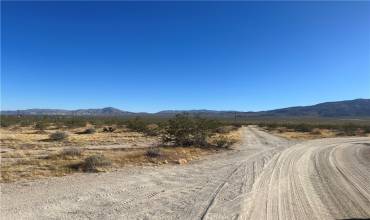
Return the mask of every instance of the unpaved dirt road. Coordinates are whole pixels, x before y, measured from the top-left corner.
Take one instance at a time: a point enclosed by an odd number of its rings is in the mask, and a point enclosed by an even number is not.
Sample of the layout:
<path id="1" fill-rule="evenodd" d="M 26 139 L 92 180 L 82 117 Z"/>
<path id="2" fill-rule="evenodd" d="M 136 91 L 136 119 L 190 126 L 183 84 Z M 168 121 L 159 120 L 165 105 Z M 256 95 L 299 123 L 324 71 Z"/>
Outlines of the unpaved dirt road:
<path id="1" fill-rule="evenodd" d="M 244 138 L 235 150 L 213 155 L 186 165 L 169 165 L 158 167 L 130 167 L 116 172 L 97 174 L 81 174 L 26 183 L 1 184 L 1 219 L 335 219 L 370 218 L 370 138 L 346 138 L 324 139 L 295 143 L 270 135 L 253 127 L 243 128 Z"/>

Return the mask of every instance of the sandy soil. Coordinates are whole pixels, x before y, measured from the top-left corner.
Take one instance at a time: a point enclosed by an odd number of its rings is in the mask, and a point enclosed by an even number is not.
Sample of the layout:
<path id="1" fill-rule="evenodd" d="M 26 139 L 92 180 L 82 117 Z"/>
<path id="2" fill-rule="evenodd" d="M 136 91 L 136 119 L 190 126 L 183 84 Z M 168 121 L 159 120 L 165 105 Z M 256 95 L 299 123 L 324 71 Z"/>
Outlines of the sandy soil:
<path id="1" fill-rule="evenodd" d="M 299 142 L 293 142 L 268 134 L 253 127 L 243 128 L 243 140 L 234 150 L 212 155 L 186 165 L 166 165 L 159 167 L 129 167 L 115 172 L 96 174 L 79 174 L 58 178 L 53 178 L 30 182 L 1 184 L 1 219 L 8 219 L 331 219 L 370 218 L 370 138 L 333 138 Z"/>

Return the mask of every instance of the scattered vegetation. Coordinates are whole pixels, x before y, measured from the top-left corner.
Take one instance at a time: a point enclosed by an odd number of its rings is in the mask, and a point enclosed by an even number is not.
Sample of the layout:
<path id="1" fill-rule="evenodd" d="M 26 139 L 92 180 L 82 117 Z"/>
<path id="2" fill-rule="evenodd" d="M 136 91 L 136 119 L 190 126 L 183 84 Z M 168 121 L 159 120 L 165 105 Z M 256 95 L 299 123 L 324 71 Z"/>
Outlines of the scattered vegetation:
<path id="1" fill-rule="evenodd" d="M 180 114 L 173 118 L 127 117 L 93 117 L 51 116 L 1 116 L 2 135 L 0 144 L 6 147 L 1 154 L 3 159 L 1 167 L 2 181 L 29 178 L 36 176 L 61 176 L 73 172 L 92 172 L 121 167 L 127 164 L 150 164 L 154 165 L 169 163 L 180 164 L 223 149 L 230 149 L 238 138 L 238 128 L 243 125 L 258 125 L 268 130 L 282 134 L 295 133 L 319 137 L 326 135 L 329 130 L 331 136 L 352 135 L 362 135 L 369 136 L 370 130 L 370 119 L 357 120 L 319 119 L 289 119 L 253 118 L 247 119 L 201 118 L 185 114 Z M 82 150 L 85 146 L 114 145 L 123 143 L 130 144 L 138 149 L 96 149 Z M 157 147 L 148 149 L 140 148 L 144 143 L 155 146 L 161 144 Z M 80 147 L 62 149 L 58 147 L 72 146 Z"/>
<path id="2" fill-rule="evenodd" d="M 58 131 L 49 135 L 49 139 L 53 141 L 58 141 L 65 140 L 68 136 L 68 134 L 64 132 L 60 131 Z"/>
<path id="3" fill-rule="evenodd" d="M 81 166 L 84 172 L 95 172 L 99 171 L 98 169 L 103 167 L 107 167 L 112 165 L 112 161 L 108 158 L 101 154 L 96 154 L 98 155 L 93 155 L 86 158 Z"/>
<path id="4" fill-rule="evenodd" d="M 69 148 L 63 149 L 61 153 L 60 154 L 61 156 L 78 157 L 82 155 L 82 152 L 80 148 L 72 147 L 73 148 Z"/>
<path id="5" fill-rule="evenodd" d="M 235 142 L 236 144 L 236 140 L 232 139 L 222 135 L 223 136 L 219 136 L 215 141 L 215 145 L 220 148 L 223 148 L 230 149 Z"/>
<path id="6" fill-rule="evenodd" d="M 47 125 L 46 123 L 42 121 L 38 121 L 37 123 L 36 121 L 35 128 L 36 130 L 43 131 L 46 129 Z M 24 122 L 23 120 L 22 122 Z"/>
<path id="7" fill-rule="evenodd" d="M 135 117 L 135 118 L 128 121 L 127 124 L 127 128 L 133 131 L 140 132 L 150 136 L 155 136 L 159 134 L 160 132 L 160 128 L 157 124 L 146 121 L 140 117 Z"/>
<path id="8" fill-rule="evenodd" d="M 156 148 L 155 147 L 148 149 L 146 152 L 146 156 L 151 157 L 157 157 L 161 156 L 161 152 L 159 148 Z"/>
<path id="9" fill-rule="evenodd" d="M 109 127 L 104 127 L 103 130 L 103 132 L 114 132 L 116 129 L 114 127 L 108 126 Z"/>
<path id="10" fill-rule="evenodd" d="M 370 133 L 370 125 L 364 125 L 351 123 L 339 124 L 331 124 L 297 123 L 261 123 L 257 125 L 265 128 L 269 130 L 274 130 L 283 128 L 294 131 L 301 132 L 305 132 L 313 134 L 320 134 L 320 129 L 324 129 L 336 131 L 338 136 L 348 136 L 361 135 Z"/>
<path id="11" fill-rule="evenodd" d="M 78 133 L 81 134 L 93 134 L 97 131 L 93 128 L 88 128 L 83 131 Z"/>

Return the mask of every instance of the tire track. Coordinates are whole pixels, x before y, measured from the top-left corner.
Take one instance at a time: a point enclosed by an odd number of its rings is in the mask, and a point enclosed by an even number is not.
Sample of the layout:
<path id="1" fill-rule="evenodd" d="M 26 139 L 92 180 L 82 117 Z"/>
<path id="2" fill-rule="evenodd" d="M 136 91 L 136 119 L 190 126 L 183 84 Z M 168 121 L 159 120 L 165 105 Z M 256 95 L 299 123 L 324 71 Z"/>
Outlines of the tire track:
<path id="1" fill-rule="evenodd" d="M 270 162 L 254 185 L 252 192 L 252 198 L 246 202 L 246 215 L 243 219 L 338 219 L 361 218 L 370 218 L 370 198 L 369 194 L 370 172 L 369 167 L 362 164 L 369 164 L 369 158 L 363 158 L 359 152 L 370 151 L 370 138 L 335 138 L 331 139 L 324 139 L 309 141 L 297 144 L 283 151 Z"/>
<path id="2" fill-rule="evenodd" d="M 235 150 L 213 155 L 185 166 L 166 165 L 159 167 L 132 167 L 115 172 L 96 174 L 82 174 L 41 180 L 29 183 L 26 187 L 22 183 L 8 184 L 1 184 L 1 219 L 263 219 L 329 219 L 370 218 L 370 138 L 336 138 L 294 143 L 259 130 L 253 127 L 242 128 L 244 138 Z"/>
<path id="3" fill-rule="evenodd" d="M 99 174 L 85 174 L 35 181 L 27 187 L 23 187 L 18 184 L 2 184 L 1 215 L 2 219 L 84 219 L 88 218 L 95 219 L 220 219 L 231 219 L 242 214 L 242 204 L 247 194 L 251 191 L 254 181 L 270 159 L 285 147 L 289 145 L 289 142 L 260 131 L 253 127 L 242 128 L 244 137 L 241 143 L 237 145 L 235 150 L 213 155 L 199 161 L 183 166 L 168 165 L 160 167 L 135 167 L 115 172 Z"/>

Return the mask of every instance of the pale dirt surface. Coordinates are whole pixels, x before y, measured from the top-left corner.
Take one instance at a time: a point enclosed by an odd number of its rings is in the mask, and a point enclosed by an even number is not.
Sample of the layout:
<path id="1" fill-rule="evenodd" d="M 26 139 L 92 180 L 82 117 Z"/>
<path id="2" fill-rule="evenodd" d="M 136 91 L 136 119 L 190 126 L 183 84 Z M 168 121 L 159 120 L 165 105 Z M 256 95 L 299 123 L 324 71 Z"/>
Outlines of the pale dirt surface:
<path id="1" fill-rule="evenodd" d="M 253 127 L 243 128 L 243 140 L 233 150 L 208 156 L 201 160 L 184 165 L 166 165 L 158 167 L 128 167 L 115 172 L 95 174 L 77 174 L 65 177 L 44 179 L 32 182 L 1 184 L 1 219 L 331 219 L 370 218 L 370 138 L 341 138 L 323 139 L 294 143 L 258 130 Z"/>

